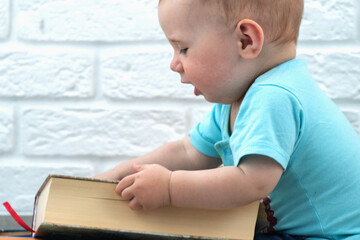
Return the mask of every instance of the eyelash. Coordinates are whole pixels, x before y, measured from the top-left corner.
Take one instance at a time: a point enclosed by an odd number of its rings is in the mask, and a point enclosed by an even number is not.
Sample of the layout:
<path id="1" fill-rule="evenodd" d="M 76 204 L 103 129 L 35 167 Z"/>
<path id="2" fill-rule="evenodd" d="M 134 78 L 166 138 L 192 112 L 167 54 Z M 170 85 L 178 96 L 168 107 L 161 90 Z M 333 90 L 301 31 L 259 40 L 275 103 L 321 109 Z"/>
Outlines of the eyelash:
<path id="1" fill-rule="evenodd" d="M 179 52 L 181 53 L 179 54 L 186 54 L 188 50 L 188 48 L 183 48 L 182 49 L 181 48 Z"/>

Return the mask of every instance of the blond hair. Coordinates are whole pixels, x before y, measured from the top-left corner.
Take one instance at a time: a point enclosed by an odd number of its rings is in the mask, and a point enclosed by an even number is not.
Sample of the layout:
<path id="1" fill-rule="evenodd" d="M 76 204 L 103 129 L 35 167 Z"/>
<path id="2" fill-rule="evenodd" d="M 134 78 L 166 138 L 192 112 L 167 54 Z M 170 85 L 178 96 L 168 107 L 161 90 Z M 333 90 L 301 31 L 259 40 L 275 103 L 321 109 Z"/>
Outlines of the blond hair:
<path id="1" fill-rule="evenodd" d="M 237 23 L 242 19 L 248 18 L 257 22 L 263 29 L 266 42 L 286 43 L 291 42 L 297 42 L 304 6 L 304 0 L 193 0 L 196 1 L 200 1 L 205 6 L 210 6 L 210 11 L 213 10 L 212 13 L 221 17 L 230 28 L 235 28 Z M 160 5 L 161 0 L 159 0 Z"/>

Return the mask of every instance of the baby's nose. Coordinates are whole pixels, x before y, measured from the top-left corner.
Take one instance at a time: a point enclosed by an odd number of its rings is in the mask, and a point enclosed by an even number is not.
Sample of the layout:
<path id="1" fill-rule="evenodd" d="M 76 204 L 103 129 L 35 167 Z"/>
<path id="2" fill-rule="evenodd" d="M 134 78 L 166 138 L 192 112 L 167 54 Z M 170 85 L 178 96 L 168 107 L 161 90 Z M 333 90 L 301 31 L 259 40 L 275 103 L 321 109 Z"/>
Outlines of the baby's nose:
<path id="1" fill-rule="evenodd" d="M 179 61 L 174 57 L 171 62 L 170 65 L 170 69 L 175 72 L 178 72 L 179 73 L 183 71 L 183 67 L 180 61 Z"/>

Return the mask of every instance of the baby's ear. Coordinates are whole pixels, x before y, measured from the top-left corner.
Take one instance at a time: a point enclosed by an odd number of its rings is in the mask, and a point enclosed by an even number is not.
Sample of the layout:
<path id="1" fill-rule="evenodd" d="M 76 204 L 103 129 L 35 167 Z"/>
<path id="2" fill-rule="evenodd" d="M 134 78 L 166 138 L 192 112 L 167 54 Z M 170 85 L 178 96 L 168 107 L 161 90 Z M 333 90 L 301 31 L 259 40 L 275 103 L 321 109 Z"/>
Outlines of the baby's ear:
<path id="1" fill-rule="evenodd" d="M 252 20 L 248 19 L 244 19 L 240 21 L 239 21 L 236 27 L 236 35 L 238 39 L 237 41 L 238 43 L 238 49 L 239 53 L 243 59 L 253 59 L 257 57 L 261 51 L 264 43 L 264 35 L 263 30 L 259 24 Z"/>

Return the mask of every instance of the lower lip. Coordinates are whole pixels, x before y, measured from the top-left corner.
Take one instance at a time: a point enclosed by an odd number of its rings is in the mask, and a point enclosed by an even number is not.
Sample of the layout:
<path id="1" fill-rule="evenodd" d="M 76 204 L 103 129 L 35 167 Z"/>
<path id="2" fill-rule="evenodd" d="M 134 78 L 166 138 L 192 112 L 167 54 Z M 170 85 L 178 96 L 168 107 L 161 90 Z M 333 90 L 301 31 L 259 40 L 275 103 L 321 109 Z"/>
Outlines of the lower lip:
<path id="1" fill-rule="evenodd" d="M 199 96 L 201 94 L 199 90 L 198 90 L 195 86 L 194 91 L 195 96 Z"/>

